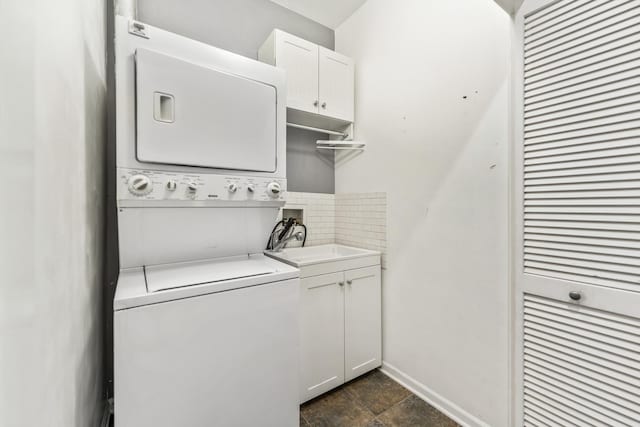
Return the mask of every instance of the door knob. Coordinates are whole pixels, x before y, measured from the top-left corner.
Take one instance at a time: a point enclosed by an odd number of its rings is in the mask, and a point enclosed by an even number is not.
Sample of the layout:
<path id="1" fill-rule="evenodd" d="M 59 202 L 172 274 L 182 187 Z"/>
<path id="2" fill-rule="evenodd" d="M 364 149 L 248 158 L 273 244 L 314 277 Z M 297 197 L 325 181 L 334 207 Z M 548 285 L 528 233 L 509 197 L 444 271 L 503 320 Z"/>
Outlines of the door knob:
<path id="1" fill-rule="evenodd" d="M 577 301 L 579 301 L 582 297 L 581 293 L 577 291 L 571 291 L 570 293 L 569 291 L 569 296 L 572 300 Z"/>

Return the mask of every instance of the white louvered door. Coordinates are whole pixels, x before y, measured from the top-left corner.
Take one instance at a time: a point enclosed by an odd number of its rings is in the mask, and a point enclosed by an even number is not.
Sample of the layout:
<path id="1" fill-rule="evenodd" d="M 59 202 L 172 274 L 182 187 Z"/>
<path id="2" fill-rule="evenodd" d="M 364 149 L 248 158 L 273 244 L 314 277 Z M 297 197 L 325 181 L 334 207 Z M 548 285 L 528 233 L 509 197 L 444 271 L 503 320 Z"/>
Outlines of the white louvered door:
<path id="1" fill-rule="evenodd" d="M 640 0 L 526 0 L 516 18 L 518 51 L 515 62 L 516 143 L 514 148 L 515 204 L 514 210 L 515 334 L 514 368 L 515 376 L 514 425 L 539 426 L 640 426 Z"/>

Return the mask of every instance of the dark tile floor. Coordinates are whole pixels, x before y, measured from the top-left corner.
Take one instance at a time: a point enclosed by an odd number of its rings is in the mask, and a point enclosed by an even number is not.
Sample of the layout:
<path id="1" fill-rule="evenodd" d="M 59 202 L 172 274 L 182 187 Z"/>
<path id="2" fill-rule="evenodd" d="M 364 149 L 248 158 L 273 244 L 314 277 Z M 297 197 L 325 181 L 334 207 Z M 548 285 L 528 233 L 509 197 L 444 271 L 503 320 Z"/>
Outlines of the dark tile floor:
<path id="1" fill-rule="evenodd" d="M 375 370 L 334 390 L 303 404 L 300 411 L 300 426 L 305 427 L 454 427 L 459 425 L 454 422 L 396 382 L 377 370 Z"/>

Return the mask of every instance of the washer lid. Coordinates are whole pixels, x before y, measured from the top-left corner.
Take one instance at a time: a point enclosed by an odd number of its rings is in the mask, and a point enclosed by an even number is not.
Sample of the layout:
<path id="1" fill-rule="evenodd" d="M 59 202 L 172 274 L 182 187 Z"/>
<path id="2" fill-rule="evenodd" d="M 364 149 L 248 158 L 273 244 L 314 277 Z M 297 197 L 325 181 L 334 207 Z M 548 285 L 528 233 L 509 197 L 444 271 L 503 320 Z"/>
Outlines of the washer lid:
<path id="1" fill-rule="evenodd" d="M 265 285 L 276 285 L 285 281 L 299 278 L 300 270 L 261 254 L 247 255 L 181 263 L 124 269 L 120 271 L 114 299 L 114 310 L 118 311 L 165 302 L 236 290 L 242 288 Z M 233 273 L 220 274 L 230 266 L 236 266 Z M 228 278 L 220 280 L 223 276 Z"/>
<path id="2" fill-rule="evenodd" d="M 268 279 L 265 277 L 279 272 L 278 266 L 263 256 L 243 256 L 216 260 L 198 261 L 145 267 L 145 274 L 148 293 L 165 290 L 245 278 L 258 277 L 262 279 Z M 270 280 L 261 280 L 262 283 Z"/>

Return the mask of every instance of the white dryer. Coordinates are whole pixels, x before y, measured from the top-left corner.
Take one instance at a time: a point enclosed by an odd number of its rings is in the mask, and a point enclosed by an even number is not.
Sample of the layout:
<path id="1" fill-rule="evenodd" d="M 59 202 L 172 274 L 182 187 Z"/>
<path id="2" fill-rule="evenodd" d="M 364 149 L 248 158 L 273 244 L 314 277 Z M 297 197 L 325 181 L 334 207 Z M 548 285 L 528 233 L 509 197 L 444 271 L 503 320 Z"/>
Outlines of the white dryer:
<path id="1" fill-rule="evenodd" d="M 285 180 L 286 89 L 284 71 L 150 26 L 118 17 L 116 21 L 116 121 L 117 195 L 120 274 L 114 301 L 114 415 L 116 427 L 293 426 L 298 425 L 298 270 L 261 255 L 284 198 Z"/>

